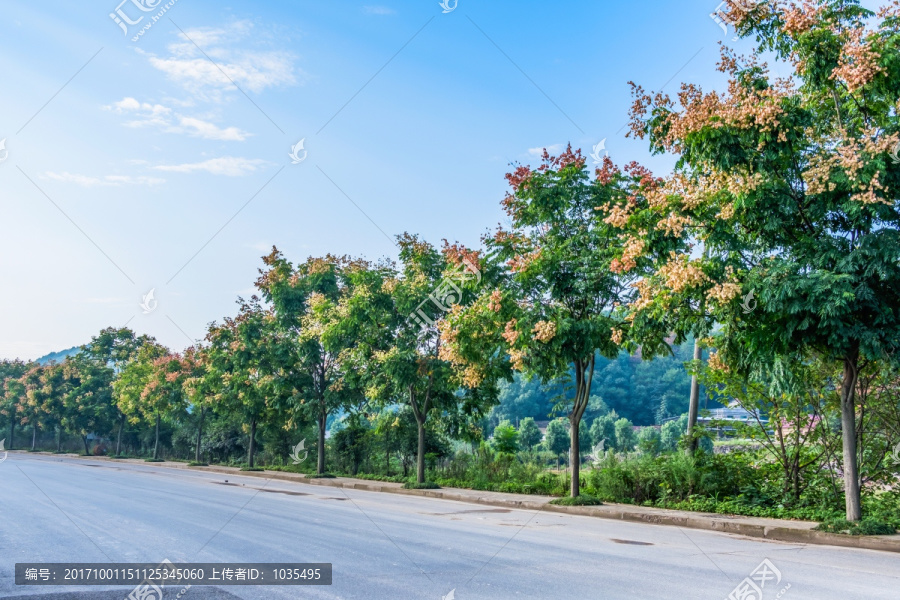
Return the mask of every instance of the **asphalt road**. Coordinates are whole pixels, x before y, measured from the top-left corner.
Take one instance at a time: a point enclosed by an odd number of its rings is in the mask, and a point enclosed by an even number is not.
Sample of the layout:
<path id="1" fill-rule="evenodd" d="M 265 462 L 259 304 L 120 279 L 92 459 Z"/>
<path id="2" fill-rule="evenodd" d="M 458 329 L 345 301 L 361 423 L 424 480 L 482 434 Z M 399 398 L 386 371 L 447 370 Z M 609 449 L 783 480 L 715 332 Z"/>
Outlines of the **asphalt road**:
<path id="1" fill-rule="evenodd" d="M 220 598 L 263 599 L 301 598 L 384 599 L 534 599 L 673 600 L 724 599 L 767 558 L 780 573 L 781 581 L 767 580 L 762 600 L 847 600 L 896 599 L 900 594 L 900 555 L 863 550 L 786 544 L 702 531 L 531 511 L 509 510 L 448 501 L 173 469 L 12 453 L 0 466 L 0 598 L 122 600 L 132 591 L 129 587 L 53 587 L 15 586 L 15 562 L 198 562 L 333 563 L 333 586 L 194 586 L 182 596 L 185 600 Z M 166 588 L 166 598 L 174 598 L 180 590 Z M 743 600 L 760 600 L 752 596 L 734 596 Z"/>

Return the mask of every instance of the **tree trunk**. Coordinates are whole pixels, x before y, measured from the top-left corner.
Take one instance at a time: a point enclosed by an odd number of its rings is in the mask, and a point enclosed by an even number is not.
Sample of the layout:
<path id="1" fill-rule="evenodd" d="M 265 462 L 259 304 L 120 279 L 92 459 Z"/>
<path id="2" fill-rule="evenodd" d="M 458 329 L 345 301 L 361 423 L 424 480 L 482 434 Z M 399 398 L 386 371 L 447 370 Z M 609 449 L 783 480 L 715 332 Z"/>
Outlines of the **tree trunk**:
<path id="1" fill-rule="evenodd" d="M 570 482 L 570 493 L 573 498 L 580 494 L 580 445 L 579 432 L 581 420 L 589 402 L 596 357 L 592 355 L 588 360 L 577 359 L 573 361 L 575 372 L 576 391 L 570 418 L 570 439 L 569 462 L 572 469 L 572 476 Z"/>
<path id="2" fill-rule="evenodd" d="M 157 411 L 156 420 L 155 435 L 155 439 L 153 455 L 153 461 L 158 460 L 158 451 L 159 441 L 160 427 L 161 417 L 159 411 Z"/>
<path id="3" fill-rule="evenodd" d="M 201 407 L 201 411 L 200 416 L 198 430 L 195 454 L 195 462 L 201 462 L 200 456 L 202 435 L 203 428 L 203 424 L 205 413 L 205 407 Z"/>
<path id="4" fill-rule="evenodd" d="M 57 444 L 56 453 L 61 453 L 62 426 L 58 426 L 57 429 Z"/>
<path id="5" fill-rule="evenodd" d="M 842 427 L 844 480 L 846 519 L 852 522 L 859 521 L 861 517 L 860 485 L 857 458 L 856 420 L 855 409 L 855 389 L 858 376 L 858 368 L 859 354 L 857 349 L 844 358 L 843 376 L 841 388 L 841 421 Z"/>
<path id="6" fill-rule="evenodd" d="M 116 456 L 121 456 L 121 442 L 125 421 L 125 416 L 124 414 L 120 416 L 119 423 L 117 438 L 116 451 Z"/>
<path id="7" fill-rule="evenodd" d="M 317 458 L 317 475 L 321 475 L 325 473 L 325 437 L 326 431 L 327 415 L 323 409 L 319 414 L 318 423 Z"/>
<path id="8" fill-rule="evenodd" d="M 390 465 L 390 447 L 389 438 L 386 434 L 385 439 L 385 448 L 386 468 L 386 472 L 387 476 L 391 476 Z"/>
<path id="9" fill-rule="evenodd" d="M 86 434 L 81 436 L 83 441 L 85 451 L 85 455 L 89 455 L 90 453 L 89 449 L 89 445 Z"/>
<path id="10" fill-rule="evenodd" d="M 251 425 L 248 456 L 248 463 L 250 469 L 255 467 L 254 461 L 255 447 L 255 437 L 257 424 L 255 419 L 251 419 Z"/>
<path id="11" fill-rule="evenodd" d="M 38 428 L 36 424 L 35 424 L 33 428 L 33 433 L 32 446 L 31 450 L 34 451 L 36 450 L 36 439 Z"/>
<path id="12" fill-rule="evenodd" d="M 687 452 L 692 455 L 698 448 L 698 441 L 695 436 L 699 410 L 699 385 L 698 374 L 693 374 L 691 380 L 691 385 L 689 407 L 689 416 L 687 432 L 688 442 Z M 694 361 L 699 361 L 702 357 L 699 341 L 695 337 L 693 357 Z"/>
<path id="13" fill-rule="evenodd" d="M 425 424 L 424 419 L 419 420 L 417 417 L 418 440 L 417 455 L 417 483 L 421 484 L 425 482 Z"/>
<path id="14" fill-rule="evenodd" d="M 572 471 L 570 490 L 571 495 L 573 498 L 580 495 L 580 468 L 579 439 L 580 415 L 573 414 L 570 420 L 571 426 L 570 460 Z"/>
<path id="15" fill-rule="evenodd" d="M 16 415 L 16 411 L 13 409 L 10 417 L 9 440 L 9 444 L 8 449 L 11 450 L 14 448 L 14 436 Z"/>

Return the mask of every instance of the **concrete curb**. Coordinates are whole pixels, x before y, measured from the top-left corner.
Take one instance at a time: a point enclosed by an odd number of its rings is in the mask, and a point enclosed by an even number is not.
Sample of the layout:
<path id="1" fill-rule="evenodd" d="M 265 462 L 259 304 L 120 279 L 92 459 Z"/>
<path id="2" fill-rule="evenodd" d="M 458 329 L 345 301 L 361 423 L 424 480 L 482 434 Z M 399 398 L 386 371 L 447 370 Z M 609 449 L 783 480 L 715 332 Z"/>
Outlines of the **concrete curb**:
<path id="1" fill-rule="evenodd" d="M 513 509 L 542 510 L 551 512 L 711 531 L 781 542 L 846 547 L 900 553 L 900 535 L 888 536 L 850 536 L 812 530 L 816 523 L 770 519 L 762 519 L 614 504 L 596 506 L 568 507 L 549 504 L 549 497 L 537 495 L 538 501 L 522 494 L 522 499 L 502 498 L 455 492 L 451 489 L 421 490 L 403 489 L 400 484 L 365 480 L 329 479 L 313 479 L 301 474 L 272 471 L 241 471 L 237 468 L 220 466 L 192 467 L 185 463 L 147 463 L 141 459 L 120 459 L 40 452 L 11 451 L 17 453 L 46 455 L 61 458 L 74 458 L 113 462 L 126 462 L 160 467 L 211 472 L 365 491 L 426 497 Z"/>

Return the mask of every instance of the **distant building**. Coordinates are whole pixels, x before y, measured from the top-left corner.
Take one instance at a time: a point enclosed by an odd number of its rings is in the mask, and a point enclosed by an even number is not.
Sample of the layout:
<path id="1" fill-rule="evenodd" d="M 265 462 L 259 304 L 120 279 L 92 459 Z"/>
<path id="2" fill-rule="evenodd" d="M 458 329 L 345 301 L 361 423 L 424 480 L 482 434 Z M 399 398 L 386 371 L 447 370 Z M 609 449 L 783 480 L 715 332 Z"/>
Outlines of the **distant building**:
<path id="1" fill-rule="evenodd" d="M 762 414 L 758 416 L 747 410 L 738 406 L 732 405 L 731 407 L 714 409 L 707 411 L 703 415 L 698 417 L 698 422 L 707 426 L 707 428 L 715 431 L 720 436 L 733 434 L 736 428 L 728 423 L 742 423 L 753 426 L 761 424 L 766 425 L 768 422 L 768 417 Z"/>

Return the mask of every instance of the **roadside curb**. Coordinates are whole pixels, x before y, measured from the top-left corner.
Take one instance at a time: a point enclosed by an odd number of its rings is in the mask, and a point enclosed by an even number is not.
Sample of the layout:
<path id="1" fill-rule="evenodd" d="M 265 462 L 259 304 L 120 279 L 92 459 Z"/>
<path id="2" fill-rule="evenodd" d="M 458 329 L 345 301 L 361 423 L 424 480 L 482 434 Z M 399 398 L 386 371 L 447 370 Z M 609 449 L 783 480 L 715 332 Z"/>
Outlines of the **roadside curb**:
<path id="1" fill-rule="evenodd" d="M 616 504 L 606 504 L 599 506 L 559 506 L 550 504 L 545 495 L 538 500 L 502 498 L 455 492 L 451 489 L 419 490 L 404 489 L 398 484 L 364 480 L 314 479 L 301 474 L 273 471 L 241 471 L 237 468 L 219 466 L 195 467 L 175 462 L 147 463 L 141 459 L 121 459 L 40 452 L 11 451 L 26 454 L 38 454 L 60 458 L 75 458 L 111 462 L 127 462 L 165 468 L 184 469 L 292 482 L 327 487 L 425 497 L 506 508 L 544 511 L 649 524 L 671 526 L 724 533 L 781 542 L 846 547 L 900 553 L 900 535 L 888 536 L 850 536 L 812 530 L 815 523 L 772 519 L 765 519 L 769 524 L 761 524 L 748 517 L 701 513 Z"/>

